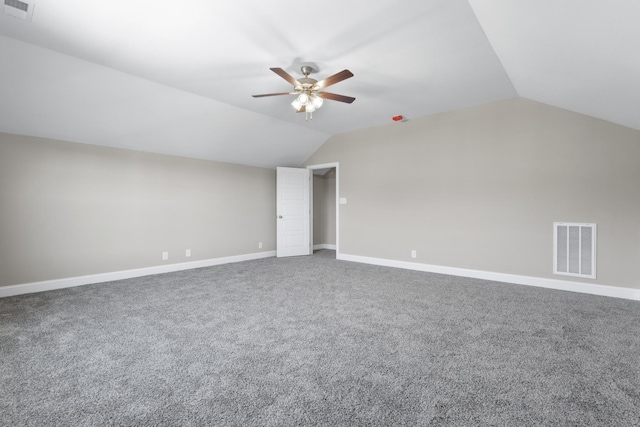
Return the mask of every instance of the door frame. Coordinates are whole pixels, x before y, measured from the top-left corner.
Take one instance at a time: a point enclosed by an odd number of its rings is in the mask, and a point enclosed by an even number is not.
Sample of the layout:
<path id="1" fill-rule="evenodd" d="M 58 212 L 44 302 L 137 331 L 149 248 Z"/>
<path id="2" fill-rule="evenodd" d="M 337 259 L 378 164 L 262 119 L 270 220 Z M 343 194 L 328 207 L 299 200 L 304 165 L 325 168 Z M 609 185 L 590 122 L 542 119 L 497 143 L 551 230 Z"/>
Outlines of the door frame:
<path id="1" fill-rule="evenodd" d="M 339 248 L 340 250 L 339 241 L 340 243 L 339 234 L 340 234 L 339 219 L 340 194 L 339 189 L 340 176 L 339 169 L 339 162 L 331 162 L 322 164 L 308 165 L 307 168 L 311 170 L 313 176 L 313 170 L 321 169 L 336 168 L 336 198 L 335 202 L 336 210 L 335 214 L 336 216 L 336 258 L 338 258 L 340 253 Z M 314 222 L 313 213 L 313 177 L 312 175 L 310 182 L 311 182 L 310 189 L 310 211 L 309 237 L 311 246 L 313 249 L 313 220 Z"/>

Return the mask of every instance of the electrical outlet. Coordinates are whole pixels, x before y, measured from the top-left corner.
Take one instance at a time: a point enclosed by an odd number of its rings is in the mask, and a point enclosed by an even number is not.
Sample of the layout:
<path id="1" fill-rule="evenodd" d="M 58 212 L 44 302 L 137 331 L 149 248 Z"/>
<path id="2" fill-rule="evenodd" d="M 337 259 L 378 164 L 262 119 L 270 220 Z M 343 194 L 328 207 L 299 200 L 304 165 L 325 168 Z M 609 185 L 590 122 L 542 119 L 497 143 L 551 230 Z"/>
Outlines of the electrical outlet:
<path id="1" fill-rule="evenodd" d="M 185 257 L 190 257 L 191 255 L 191 251 L 190 249 L 186 249 Z"/>
<path id="2" fill-rule="evenodd" d="M 411 258 L 415 258 L 417 257 L 417 253 L 416 250 L 412 250 L 411 253 Z"/>
<path id="3" fill-rule="evenodd" d="M 168 252 L 162 252 L 162 260 L 168 260 Z"/>
<path id="4" fill-rule="evenodd" d="M 258 244 L 258 248 L 261 249 L 262 249 L 263 245 L 262 246 L 262 242 L 259 242 Z"/>

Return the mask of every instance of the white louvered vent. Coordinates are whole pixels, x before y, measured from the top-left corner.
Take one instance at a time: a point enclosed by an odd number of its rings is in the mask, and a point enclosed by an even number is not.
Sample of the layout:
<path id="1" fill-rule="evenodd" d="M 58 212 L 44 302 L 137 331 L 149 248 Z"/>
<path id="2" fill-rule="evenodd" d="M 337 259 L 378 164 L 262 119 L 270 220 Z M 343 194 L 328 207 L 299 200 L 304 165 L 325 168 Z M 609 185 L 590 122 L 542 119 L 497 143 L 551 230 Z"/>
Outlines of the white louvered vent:
<path id="1" fill-rule="evenodd" d="M 554 224 L 554 274 L 573 276 L 596 279 L 596 224 L 588 223 L 568 223 L 558 222 Z"/>
<path id="2" fill-rule="evenodd" d="M 28 21 L 31 21 L 34 5 L 34 0 L 29 0 L 25 1 L 19 0 L 4 0 L 4 13 L 15 18 Z"/>

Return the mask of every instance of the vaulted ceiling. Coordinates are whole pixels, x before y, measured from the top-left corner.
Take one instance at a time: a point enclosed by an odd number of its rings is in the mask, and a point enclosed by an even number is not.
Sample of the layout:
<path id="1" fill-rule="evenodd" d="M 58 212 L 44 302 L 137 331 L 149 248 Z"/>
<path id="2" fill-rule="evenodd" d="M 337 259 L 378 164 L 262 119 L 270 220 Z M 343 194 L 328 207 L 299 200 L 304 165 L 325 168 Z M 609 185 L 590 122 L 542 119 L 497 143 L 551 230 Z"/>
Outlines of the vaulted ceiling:
<path id="1" fill-rule="evenodd" d="M 153 0 L 22 0 L 34 7 L 29 21 L 0 13 L 0 131 L 175 155 L 267 167 L 299 165 L 332 135 L 390 123 L 395 114 L 410 119 L 519 96 L 640 129 L 640 24 L 640 2 L 632 0 L 583 1 L 579 0 L 325 0 L 321 2 L 245 0 L 232 1 L 186 0 L 175 2 Z M 301 65 L 311 65 L 318 80 L 348 68 L 356 76 L 332 86 L 330 92 L 356 97 L 354 104 L 329 101 L 308 120 L 291 107 L 292 96 L 253 98 L 252 94 L 290 91 L 290 84 L 268 69 L 278 66 L 299 79 Z"/>

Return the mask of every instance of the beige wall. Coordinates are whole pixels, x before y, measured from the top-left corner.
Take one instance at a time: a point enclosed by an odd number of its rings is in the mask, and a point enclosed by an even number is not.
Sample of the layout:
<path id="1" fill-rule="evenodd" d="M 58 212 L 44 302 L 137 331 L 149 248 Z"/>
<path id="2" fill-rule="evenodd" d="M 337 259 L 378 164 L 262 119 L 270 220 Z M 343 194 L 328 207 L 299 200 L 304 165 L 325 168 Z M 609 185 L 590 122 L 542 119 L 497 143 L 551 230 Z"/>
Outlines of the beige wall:
<path id="1" fill-rule="evenodd" d="M 313 174 L 313 245 L 324 244 L 325 233 L 324 228 L 324 180 L 322 176 Z"/>
<path id="2" fill-rule="evenodd" d="M 334 136 L 309 159 L 305 164 L 340 163 L 340 196 L 349 200 L 340 210 L 340 253 L 344 254 L 546 278 L 552 278 L 635 288 L 640 288 L 637 267 L 640 263 L 640 132 L 604 121 L 523 99 L 514 99 L 476 107 Z M 554 221 L 598 223 L 597 280 L 552 275 L 553 225 Z M 417 259 L 410 259 L 410 250 L 417 250 Z"/>
<path id="3" fill-rule="evenodd" d="M 336 170 L 333 168 L 323 176 L 324 182 L 323 194 L 324 202 L 323 228 L 324 234 L 323 243 L 331 245 L 336 245 Z"/>
<path id="4" fill-rule="evenodd" d="M 336 245 L 336 180 L 335 167 L 323 175 L 313 175 L 313 203 L 314 219 L 313 223 L 314 237 L 313 245 L 325 244 Z"/>
<path id="5" fill-rule="evenodd" d="M 275 170 L 160 155 L 0 133 L 0 286 L 71 277 L 268 251 L 275 249 Z M 169 261 L 161 261 L 162 251 L 169 251 Z M 185 258 L 185 249 L 191 249 L 192 257 Z M 263 248 L 258 250 L 258 242 L 263 242 Z"/>

